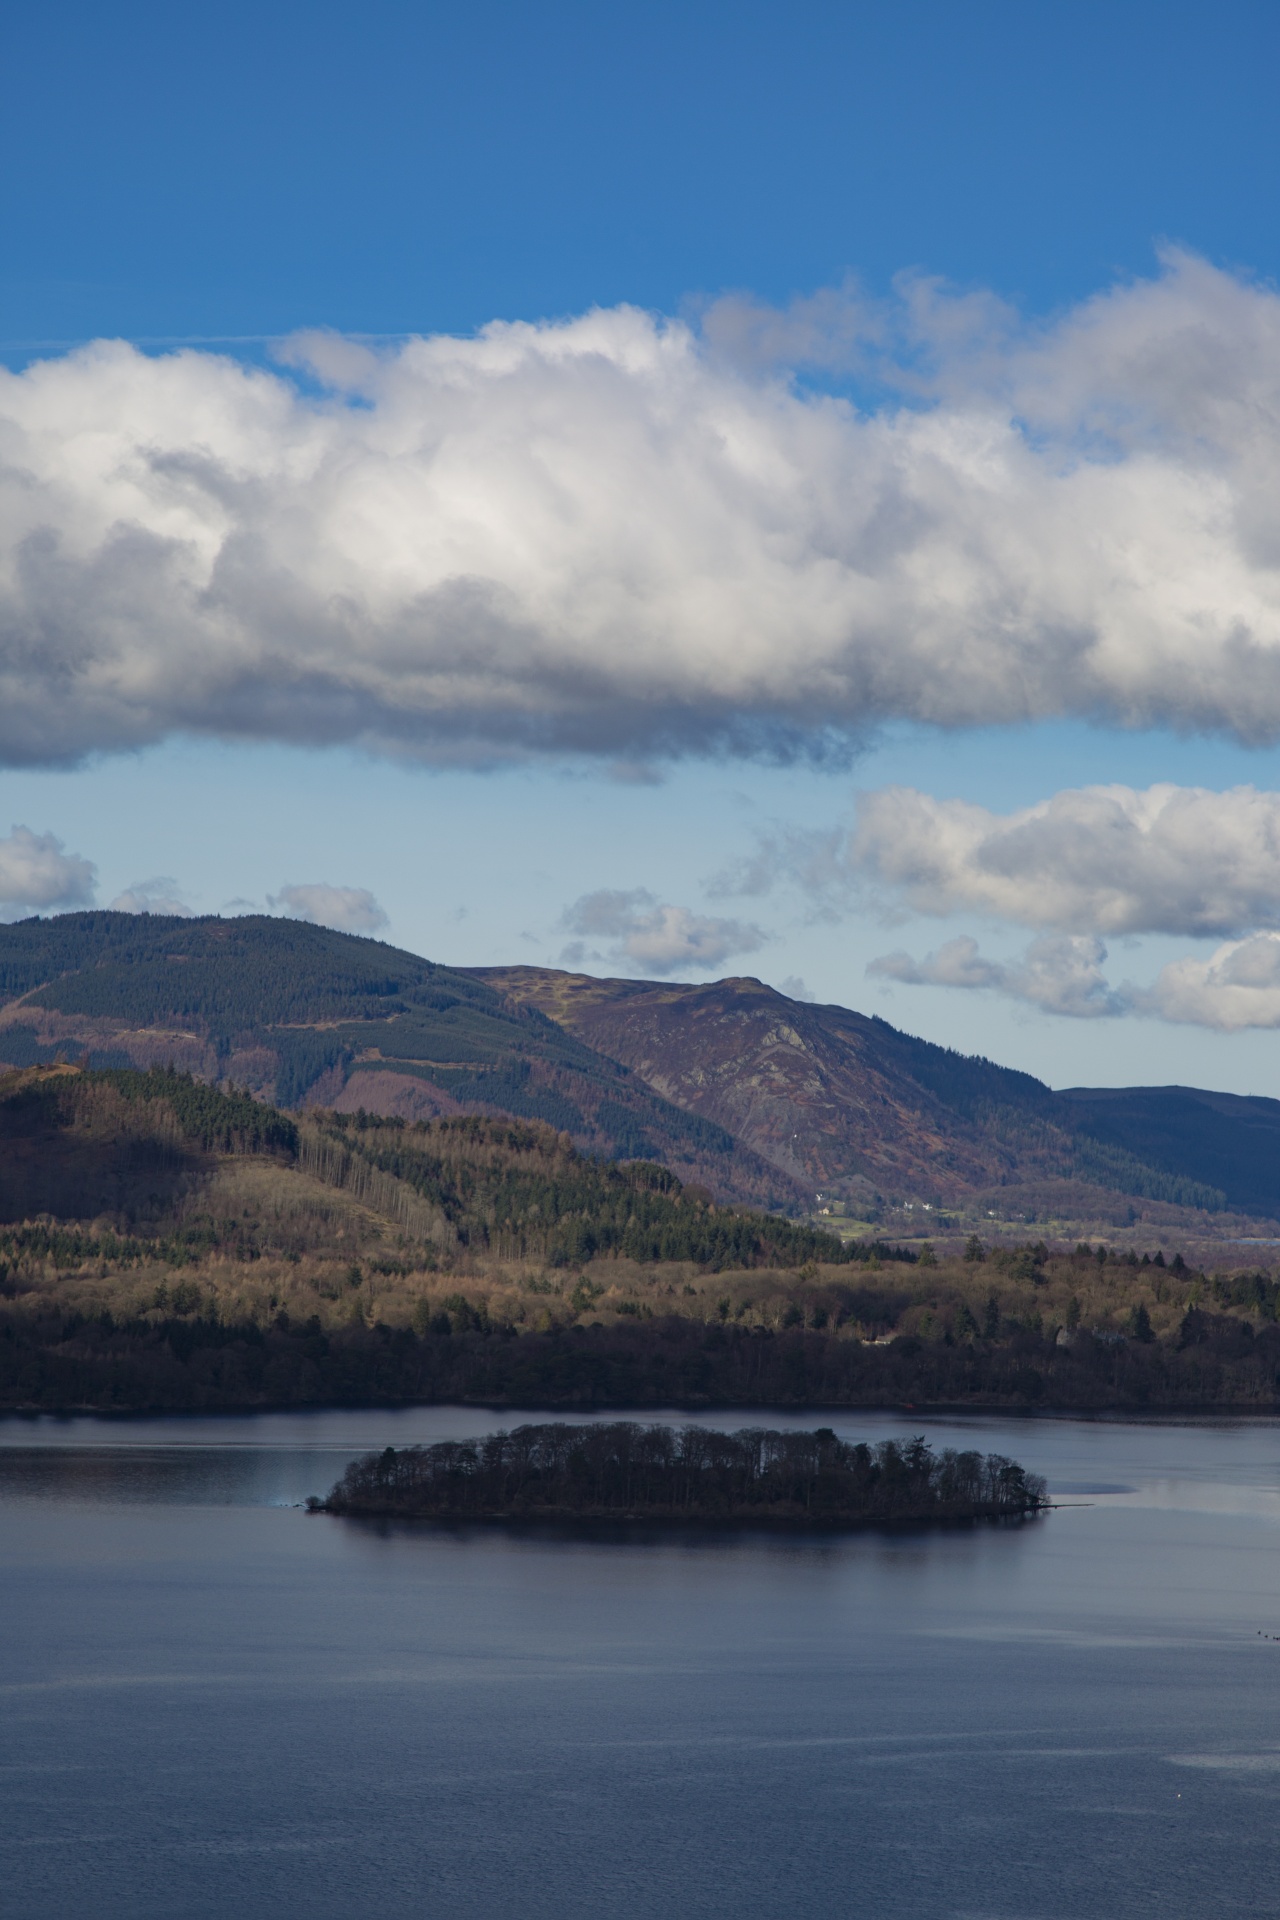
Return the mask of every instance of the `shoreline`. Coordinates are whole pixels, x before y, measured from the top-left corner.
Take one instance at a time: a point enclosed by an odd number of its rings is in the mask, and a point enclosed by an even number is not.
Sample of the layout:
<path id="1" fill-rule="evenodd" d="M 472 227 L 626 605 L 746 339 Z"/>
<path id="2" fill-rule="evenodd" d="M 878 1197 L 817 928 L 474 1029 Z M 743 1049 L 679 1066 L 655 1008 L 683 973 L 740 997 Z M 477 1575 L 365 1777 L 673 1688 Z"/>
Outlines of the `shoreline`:
<path id="1" fill-rule="evenodd" d="M 600 1400 L 587 1403 L 527 1398 L 516 1400 L 448 1396 L 437 1398 L 370 1398 L 260 1401 L 204 1406 L 162 1404 L 131 1406 L 91 1403 L 0 1405 L 0 1429 L 5 1422 L 97 1420 L 105 1423 L 174 1420 L 237 1420 L 254 1417 L 410 1412 L 416 1410 L 456 1408 L 502 1416 L 533 1413 L 586 1421 L 604 1416 L 643 1417 L 657 1414 L 794 1417 L 822 1414 L 835 1416 L 896 1415 L 932 1419 L 1104 1422 L 1152 1425 L 1250 1421 L 1280 1425 L 1280 1396 L 1269 1406 L 1251 1402 L 1194 1403 L 1183 1407 L 1166 1405 L 1154 1408 L 1128 1404 L 1076 1406 L 965 1401 L 936 1402 L 889 1400 L 768 1402 L 759 1400 L 682 1400 L 670 1397 L 643 1401 Z"/>
<path id="2" fill-rule="evenodd" d="M 316 1499 L 305 1503 L 308 1514 L 361 1521 L 394 1521 L 434 1527 L 588 1527 L 615 1526 L 630 1530 L 650 1526 L 661 1529 L 760 1530 L 790 1533 L 844 1533 L 854 1531 L 910 1531 L 1022 1525 L 1036 1520 L 1055 1507 L 1051 1501 L 1015 1514 L 996 1510 L 949 1514 L 922 1512 L 896 1515 L 816 1516 L 745 1509 L 728 1512 L 698 1512 L 669 1508 L 623 1512 L 606 1508 L 580 1510 L 555 1507 L 482 1511 L 411 1511 L 391 1506 L 353 1507 Z"/>

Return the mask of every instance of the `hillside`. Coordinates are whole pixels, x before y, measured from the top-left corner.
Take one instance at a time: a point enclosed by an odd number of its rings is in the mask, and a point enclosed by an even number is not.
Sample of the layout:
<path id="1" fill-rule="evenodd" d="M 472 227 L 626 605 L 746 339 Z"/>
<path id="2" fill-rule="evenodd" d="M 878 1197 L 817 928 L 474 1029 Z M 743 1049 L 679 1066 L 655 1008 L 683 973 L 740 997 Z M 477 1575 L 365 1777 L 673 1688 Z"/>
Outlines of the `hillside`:
<path id="1" fill-rule="evenodd" d="M 476 975 L 522 1005 L 535 1007 L 596 1049 L 623 1062 L 666 1099 L 724 1127 L 793 1180 L 854 1211 L 951 1207 L 1036 1221 L 1094 1217 L 1121 1226 L 1140 1213 L 1192 1233 L 1211 1234 L 1213 1217 L 1229 1209 L 1251 1216 L 1280 1216 L 1280 1102 L 1180 1089 L 1076 1090 L 1060 1095 L 1029 1075 L 928 1043 L 849 1009 L 793 1001 L 753 979 L 728 979 L 704 986 L 613 980 L 521 967 L 483 970 Z M 1144 1207 L 1115 1207 L 1119 1195 Z"/>
<path id="2" fill-rule="evenodd" d="M 486 1256 L 565 1267 L 604 1253 L 633 1261 L 686 1260 L 713 1267 L 849 1260 L 837 1238 L 776 1215 L 716 1206 L 709 1193 L 652 1162 L 610 1163 L 579 1153 L 564 1136 L 542 1123 L 474 1116 L 407 1123 L 402 1118 L 312 1110 L 297 1120 L 238 1092 L 224 1092 L 167 1068 L 88 1070 L 62 1066 L 0 1074 L 0 1227 L 49 1218 L 158 1244 L 249 1245 L 262 1254 L 326 1254 L 362 1230 L 368 1244 L 407 1246 L 434 1267 Z M 334 1212 L 334 1192 L 354 1201 Z"/>
<path id="3" fill-rule="evenodd" d="M 925 1042 L 850 1009 L 796 1002 L 749 978 L 697 986 L 594 978 L 534 968 L 452 970 L 371 940 L 272 917 L 184 919 L 88 912 L 0 927 L 0 1063 L 28 1067 L 63 1059 L 98 1068 L 173 1065 L 211 1084 L 236 1087 L 293 1112 L 362 1110 L 408 1121 L 485 1113 L 544 1123 L 597 1158 L 658 1161 L 726 1203 L 873 1221 L 894 1238 L 1033 1226 L 1059 1238 L 1159 1234 L 1179 1245 L 1271 1234 L 1280 1212 L 1280 1102 L 1179 1088 L 1052 1090 L 1031 1076 Z"/>
<path id="4" fill-rule="evenodd" d="M 1055 1105 L 1065 1124 L 1079 1129 L 1104 1150 L 1115 1148 L 1179 1178 L 1206 1183 L 1220 1190 L 1230 1208 L 1258 1215 L 1280 1215 L 1280 1101 L 1258 1096 L 1242 1096 L 1178 1086 L 1154 1088 L 1068 1089 L 1056 1096 Z"/>
<path id="5" fill-rule="evenodd" d="M 961 1258 L 866 1241 L 845 1244 L 804 1224 L 723 1206 L 653 1163 L 609 1164 L 582 1155 L 547 1125 L 474 1116 L 412 1122 L 314 1109 L 293 1117 L 164 1069 L 91 1071 L 61 1065 L 0 1075 L 0 1409 L 216 1408 L 463 1400 L 510 1406 L 961 1405 L 1274 1409 L 1280 1372 L 1280 1285 L 1265 1269 L 1206 1274 L 1182 1258 L 1112 1248 L 984 1247 L 972 1236 Z"/>
<path id="6" fill-rule="evenodd" d="M 660 1159 L 724 1197 L 772 1207 L 794 1206 L 800 1195 L 782 1172 L 736 1144 L 724 1128 L 665 1101 L 634 1075 L 531 1007 L 517 1005 L 481 981 L 371 940 L 270 916 L 180 918 L 94 911 L 0 926 L 0 1063 L 22 1067 L 65 1059 L 96 1067 L 172 1065 L 209 1082 L 231 1083 L 283 1107 L 323 1106 L 419 1118 L 489 1111 L 547 1123 L 587 1150 L 607 1157 Z"/>

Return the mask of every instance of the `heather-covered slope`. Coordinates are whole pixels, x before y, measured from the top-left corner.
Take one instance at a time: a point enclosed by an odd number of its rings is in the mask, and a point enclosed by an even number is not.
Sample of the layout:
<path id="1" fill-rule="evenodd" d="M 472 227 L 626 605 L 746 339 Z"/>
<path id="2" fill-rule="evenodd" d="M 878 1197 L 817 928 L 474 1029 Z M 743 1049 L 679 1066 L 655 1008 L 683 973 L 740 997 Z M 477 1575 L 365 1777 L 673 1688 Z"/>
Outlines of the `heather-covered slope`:
<path id="1" fill-rule="evenodd" d="M 816 1191 L 855 1197 L 879 1193 L 956 1201 L 976 1189 L 999 1184 L 1015 1167 L 1015 1153 L 962 1117 L 909 1073 L 911 1043 L 887 1026 L 851 1011 L 791 1001 L 754 979 L 729 979 L 702 986 L 596 979 L 529 968 L 487 970 L 480 976 L 524 1005 L 535 1006 L 592 1046 L 621 1060 L 664 1097 L 730 1130 L 793 1179 Z M 989 1070 L 996 1083 L 1027 1078 Z"/>
<path id="2" fill-rule="evenodd" d="M 982 1202 L 1013 1210 L 1021 1193 L 1035 1216 L 1084 1213 L 1106 1193 L 1144 1200 L 1163 1209 L 1280 1215 L 1280 1102 L 1175 1089 L 1087 1090 L 1059 1095 L 1031 1076 L 913 1038 L 882 1021 L 844 1008 L 792 1001 L 754 979 L 729 979 L 704 986 L 609 980 L 525 967 L 483 970 L 476 976 L 548 1015 L 587 1043 L 628 1065 L 663 1097 L 723 1126 L 796 1181 L 836 1198 L 953 1205 Z"/>

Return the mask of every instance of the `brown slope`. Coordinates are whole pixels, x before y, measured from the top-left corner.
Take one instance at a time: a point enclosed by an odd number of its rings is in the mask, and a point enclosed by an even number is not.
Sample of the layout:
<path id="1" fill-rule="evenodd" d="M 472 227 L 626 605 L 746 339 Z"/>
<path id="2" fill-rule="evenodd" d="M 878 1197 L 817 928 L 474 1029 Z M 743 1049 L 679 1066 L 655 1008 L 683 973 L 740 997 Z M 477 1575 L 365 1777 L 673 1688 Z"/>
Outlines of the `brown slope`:
<path id="1" fill-rule="evenodd" d="M 910 1048 L 922 1046 L 881 1023 L 844 1008 L 795 1002 L 749 977 L 696 985 L 610 980 L 527 967 L 476 970 L 517 1003 L 534 1005 L 589 1045 L 623 1063 L 671 1102 L 725 1126 L 736 1138 L 808 1190 L 855 1200 L 910 1198 L 952 1203 L 1016 1176 L 1017 1158 L 1010 1148 L 949 1106 L 910 1076 Z"/>

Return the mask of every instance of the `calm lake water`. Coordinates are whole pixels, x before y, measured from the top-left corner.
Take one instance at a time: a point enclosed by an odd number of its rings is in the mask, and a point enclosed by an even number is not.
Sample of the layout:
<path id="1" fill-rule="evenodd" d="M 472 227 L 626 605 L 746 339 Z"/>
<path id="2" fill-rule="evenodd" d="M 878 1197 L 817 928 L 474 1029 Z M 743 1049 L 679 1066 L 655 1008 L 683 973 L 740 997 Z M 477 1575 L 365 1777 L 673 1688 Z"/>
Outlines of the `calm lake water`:
<path id="1" fill-rule="evenodd" d="M 497 1423 L 482 1411 L 435 1409 L 193 1421 L 0 1423 L 0 1901 L 8 1920 L 267 1920 L 684 1920 L 836 1920 L 1219 1920 L 1280 1913 L 1280 1636 L 1280 1562 L 1280 1427 L 1269 1423 L 1185 1424 L 834 1417 L 852 1439 L 925 1431 L 934 1442 L 1000 1449 L 1046 1475 L 1065 1507 L 1026 1527 L 805 1540 L 752 1533 L 634 1538 L 438 1530 L 310 1517 L 295 1506 L 366 1448 L 482 1432 Z"/>

